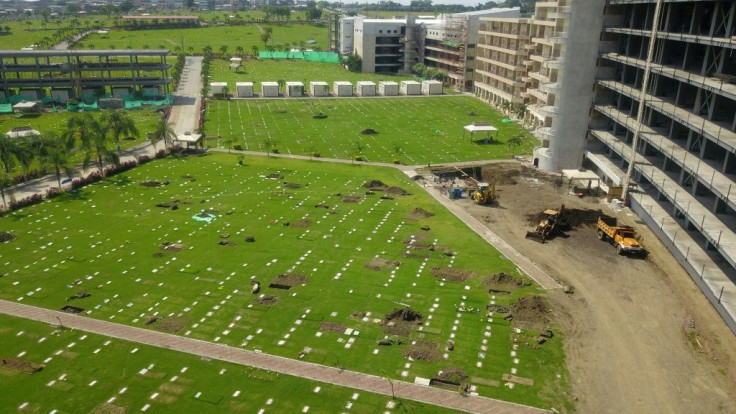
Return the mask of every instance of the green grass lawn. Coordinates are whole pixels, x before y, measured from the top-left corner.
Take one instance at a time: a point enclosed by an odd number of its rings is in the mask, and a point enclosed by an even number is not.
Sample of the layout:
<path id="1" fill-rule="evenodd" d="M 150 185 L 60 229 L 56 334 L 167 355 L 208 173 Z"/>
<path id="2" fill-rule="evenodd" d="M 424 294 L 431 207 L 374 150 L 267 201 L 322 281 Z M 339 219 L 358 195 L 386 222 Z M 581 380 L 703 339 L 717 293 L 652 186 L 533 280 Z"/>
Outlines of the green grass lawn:
<path id="1" fill-rule="evenodd" d="M 358 81 L 370 81 L 377 82 L 381 80 L 389 80 L 397 82 L 404 80 L 412 80 L 417 79 L 410 75 L 393 75 L 370 73 L 358 73 L 345 70 L 341 65 L 333 63 L 312 62 L 301 60 L 243 60 L 244 68 L 236 72 L 229 67 L 229 61 L 221 59 L 216 59 L 212 61 L 209 81 L 214 82 L 228 82 L 231 94 L 236 95 L 235 82 L 254 82 L 254 92 L 260 94 L 261 90 L 260 83 L 264 81 L 277 81 L 281 79 L 288 81 L 300 81 L 304 83 L 306 92 L 309 92 L 309 81 L 321 81 L 328 82 L 331 89 L 333 81 L 349 81 L 354 84 Z"/>
<path id="2" fill-rule="evenodd" d="M 488 318 L 484 309 L 489 302 L 507 306 L 521 297 L 539 292 L 536 284 L 512 290 L 511 294 L 490 294 L 483 282 L 487 276 L 501 272 L 521 277 L 516 267 L 432 199 L 408 177 L 395 169 L 248 156 L 241 167 L 234 155 L 216 154 L 203 157 L 162 159 L 35 206 L 0 217 L 0 228 L 16 235 L 18 239 L 0 245 L 0 298 L 53 309 L 71 305 L 86 309 L 87 316 L 150 329 L 167 329 L 181 335 L 294 358 L 306 351 L 305 361 L 413 381 L 416 376 L 429 378 L 453 366 L 466 372 L 480 395 L 544 407 L 566 405 L 564 356 L 559 335 L 539 348 L 531 345 L 536 332 L 513 333 L 511 324 L 497 315 Z M 424 316 L 424 324 L 409 326 L 399 335 L 402 345 L 378 346 L 377 341 L 394 334 L 385 323 L 384 314 L 409 306 Z M 380 192 L 366 195 L 365 181 L 378 180 L 412 193 L 382 198 Z M 535 380 L 534 386 L 503 387 L 502 375 L 511 372 Z M 425 342 L 432 360 L 407 359 L 408 353 Z M 209 224 L 193 220 L 205 208 L 215 217 Z M 278 275 L 291 275 L 289 289 L 270 284 L 285 285 Z M 157 188 L 141 185 L 148 181 L 170 182 Z M 179 199 L 178 209 L 156 207 Z M 82 292 L 91 296 L 71 301 L 67 298 Z M 449 339 L 456 341 L 454 351 L 444 351 Z M 251 294 L 254 281 L 260 283 L 260 294 Z M 327 322 L 335 331 L 324 331 Z"/>
<path id="3" fill-rule="evenodd" d="M 245 54 L 250 54 L 253 46 L 257 46 L 261 50 L 265 50 L 264 44 L 261 40 L 261 28 L 269 25 L 251 25 L 192 28 L 145 30 L 125 30 L 115 29 L 106 34 L 93 33 L 76 47 L 87 49 L 125 49 L 129 48 L 138 49 L 149 48 L 154 49 L 163 48 L 172 50 L 183 45 L 183 51 L 190 54 L 190 48 L 195 53 L 201 53 L 203 48 L 208 45 L 217 53 L 222 45 L 228 47 L 228 55 L 234 55 L 236 47 L 243 46 Z M 310 47 L 326 49 L 327 45 L 327 31 L 324 26 L 303 24 L 287 24 L 283 25 L 273 25 L 273 34 L 269 45 L 294 44 L 298 45 L 311 39 L 318 42 Z"/>
<path id="4" fill-rule="evenodd" d="M 12 317 L 0 315 L 0 333 L 3 337 L 2 359 L 17 358 L 44 366 L 44 370 L 30 375 L 0 365 L 0 406 L 6 407 L 3 411 L 80 413 L 85 412 L 113 412 L 116 407 L 127 412 L 139 412 L 145 407 L 147 412 L 196 412 L 200 413 L 241 412 L 256 413 L 260 408 L 270 412 L 297 413 L 307 406 L 310 412 L 339 412 L 350 402 L 350 412 L 373 413 L 384 411 L 391 398 L 223 362 L 203 359 L 195 356 L 142 345 Z M 446 413 L 450 410 L 411 401 L 399 401 L 397 412 Z M 105 408 L 111 411 L 96 411 Z"/>
<path id="5" fill-rule="evenodd" d="M 517 155 L 530 153 L 536 140 L 515 123 L 504 124 L 500 121 L 505 116 L 470 96 L 421 98 L 351 98 L 307 99 L 289 98 L 273 100 L 209 100 L 206 115 L 206 131 L 210 145 L 224 147 L 230 136 L 246 150 L 266 151 L 266 142 L 271 140 L 281 153 L 308 155 L 317 150 L 324 157 L 350 159 L 360 151 L 367 161 L 393 162 L 395 158 L 408 165 L 475 160 L 511 158 L 511 148 L 505 144 L 510 137 L 520 134 L 525 135 L 524 146 L 515 149 Z M 477 132 L 472 142 L 468 132 L 463 138 L 463 125 L 483 121 L 499 128 L 498 139 L 489 144 L 483 143 L 485 137 Z M 362 131 L 371 128 L 379 134 L 363 136 Z M 328 119 L 313 119 L 314 115 L 321 112 L 328 115 Z M 363 148 L 358 151 L 358 142 Z"/>

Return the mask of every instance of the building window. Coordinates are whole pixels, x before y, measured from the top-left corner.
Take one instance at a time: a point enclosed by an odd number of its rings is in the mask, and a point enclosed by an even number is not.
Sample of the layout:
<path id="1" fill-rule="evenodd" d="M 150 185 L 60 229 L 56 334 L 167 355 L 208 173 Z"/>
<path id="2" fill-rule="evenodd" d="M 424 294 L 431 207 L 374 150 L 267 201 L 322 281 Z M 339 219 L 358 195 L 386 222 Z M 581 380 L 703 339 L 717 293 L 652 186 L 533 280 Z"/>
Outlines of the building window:
<path id="1" fill-rule="evenodd" d="M 379 33 L 383 33 L 383 30 L 379 30 Z"/>

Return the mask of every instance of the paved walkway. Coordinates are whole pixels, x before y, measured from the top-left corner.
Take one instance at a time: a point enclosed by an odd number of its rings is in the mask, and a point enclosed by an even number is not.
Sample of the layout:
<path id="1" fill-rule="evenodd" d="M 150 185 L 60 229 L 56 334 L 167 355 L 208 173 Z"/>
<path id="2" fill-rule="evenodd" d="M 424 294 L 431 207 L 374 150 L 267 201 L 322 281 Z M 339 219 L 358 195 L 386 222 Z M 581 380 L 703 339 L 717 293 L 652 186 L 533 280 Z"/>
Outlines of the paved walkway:
<path id="1" fill-rule="evenodd" d="M 60 323 L 65 327 L 161 348 L 169 349 L 190 354 L 281 373 L 307 379 L 389 396 L 393 395 L 391 385 L 386 378 L 311 363 L 237 348 L 150 330 L 143 329 L 51 310 L 43 309 L 23 304 L 0 300 L 0 313 L 56 325 Z M 473 413 L 493 413 L 497 414 L 512 413 L 546 413 L 550 411 L 477 396 L 466 396 L 459 393 L 396 380 L 392 380 L 395 397 L 441 406 Z"/>

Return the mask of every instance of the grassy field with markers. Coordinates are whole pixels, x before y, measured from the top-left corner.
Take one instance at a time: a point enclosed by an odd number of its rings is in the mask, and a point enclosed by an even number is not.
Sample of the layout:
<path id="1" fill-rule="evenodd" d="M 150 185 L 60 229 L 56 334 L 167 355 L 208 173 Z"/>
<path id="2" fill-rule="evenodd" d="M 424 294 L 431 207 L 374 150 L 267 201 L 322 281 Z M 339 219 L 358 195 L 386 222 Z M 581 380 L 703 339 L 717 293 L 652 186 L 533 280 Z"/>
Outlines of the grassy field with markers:
<path id="1" fill-rule="evenodd" d="M 417 377 L 438 379 L 460 384 L 481 395 L 543 407 L 561 407 L 568 384 L 560 335 L 538 346 L 533 328 L 518 329 L 498 313 L 511 306 L 526 307 L 540 292 L 513 264 L 438 204 L 402 172 L 388 168 L 218 154 L 201 157 L 158 160 L 43 203 L 0 217 L 0 228 L 16 237 L 0 246 L 0 298 L 53 309 L 71 306 L 86 316 L 184 336 L 409 381 Z M 505 374 L 529 379 L 533 385 L 512 384 L 504 379 Z M 151 358 L 132 365 L 144 367 L 159 360 Z M 305 391 L 293 393 L 289 399 L 299 401 Z"/>
<path id="2" fill-rule="evenodd" d="M 303 155 L 319 152 L 322 157 L 350 159 L 359 154 L 367 161 L 392 162 L 396 160 L 408 165 L 476 160 L 511 158 L 512 154 L 529 154 L 536 141 L 516 123 L 502 123 L 504 115 L 471 97 L 464 96 L 441 97 L 340 98 L 326 99 L 305 99 L 293 98 L 262 100 L 210 100 L 206 112 L 206 134 L 211 146 L 225 147 L 229 144 L 242 146 L 244 150 L 265 151 L 271 145 L 281 153 Z M 498 128 L 498 134 L 493 133 L 491 143 L 486 143 L 484 133 L 476 133 L 471 141 L 469 133 L 463 133 L 463 126 L 477 122 L 486 122 Z M 523 144 L 515 149 L 506 145 L 509 138 L 519 135 L 524 137 Z M 315 119 L 317 114 L 324 114 L 327 118 Z M 369 129 L 375 130 L 370 135 L 363 132 Z"/>

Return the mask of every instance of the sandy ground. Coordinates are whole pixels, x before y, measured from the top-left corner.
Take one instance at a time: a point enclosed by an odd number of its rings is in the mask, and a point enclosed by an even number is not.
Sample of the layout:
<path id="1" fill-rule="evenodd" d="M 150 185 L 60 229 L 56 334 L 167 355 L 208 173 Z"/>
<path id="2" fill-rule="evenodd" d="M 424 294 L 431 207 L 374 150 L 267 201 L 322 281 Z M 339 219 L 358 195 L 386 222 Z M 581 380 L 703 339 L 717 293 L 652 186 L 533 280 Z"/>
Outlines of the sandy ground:
<path id="1" fill-rule="evenodd" d="M 556 323 L 565 336 L 565 348 L 573 386 L 572 393 L 578 412 L 587 413 L 736 413 L 736 339 L 684 271 L 652 233 L 628 210 L 613 213 L 601 200 L 591 197 L 580 198 L 567 196 L 567 183 L 557 188 L 554 177 L 515 177 L 516 184 L 498 184 L 497 189 L 499 199 L 497 205 L 479 206 L 467 199 L 455 201 L 556 279 L 574 288 L 575 294 L 566 294 L 560 289 L 550 292 Z M 650 253 L 646 259 L 619 256 L 612 245 L 598 240 L 594 227 L 584 226 L 568 232 L 569 238 L 557 238 L 542 245 L 523 236 L 531 228 L 526 215 L 539 213 L 548 208 L 557 208 L 564 203 L 568 208 L 599 209 L 637 227 L 644 245 Z M 519 164 L 494 164 L 493 169 L 504 171 L 521 168 Z"/>

